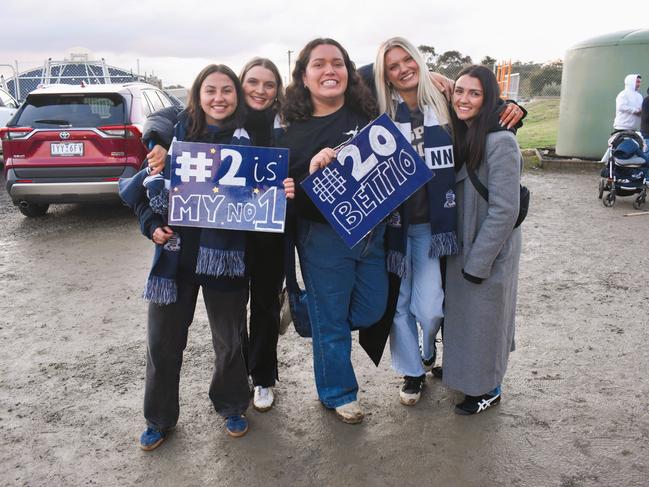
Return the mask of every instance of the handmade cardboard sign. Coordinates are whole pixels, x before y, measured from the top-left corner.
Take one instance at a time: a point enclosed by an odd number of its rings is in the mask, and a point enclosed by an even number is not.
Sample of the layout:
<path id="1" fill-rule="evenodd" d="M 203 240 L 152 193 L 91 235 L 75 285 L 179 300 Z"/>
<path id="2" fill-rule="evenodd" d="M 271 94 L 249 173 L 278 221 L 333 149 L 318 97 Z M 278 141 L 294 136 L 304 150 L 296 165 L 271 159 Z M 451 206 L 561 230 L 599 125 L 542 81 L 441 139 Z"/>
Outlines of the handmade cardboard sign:
<path id="1" fill-rule="evenodd" d="M 174 141 L 170 149 L 171 165 L 169 200 L 169 225 L 271 232 L 284 232 L 286 202 L 283 181 L 287 176 L 289 153 L 287 149 Z"/>
<path id="2" fill-rule="evenodd" d="M 417 190 L 433 177 L 433 174 L 388 116 L 384 114 L 364 128 L 347 144 L 340 149 L 335 160 L 326 167 L 313 173 L 301 183 L 305 191 L 332 226 L 347 244 L 351 248 L 361 240 L 380 222 Z"/>

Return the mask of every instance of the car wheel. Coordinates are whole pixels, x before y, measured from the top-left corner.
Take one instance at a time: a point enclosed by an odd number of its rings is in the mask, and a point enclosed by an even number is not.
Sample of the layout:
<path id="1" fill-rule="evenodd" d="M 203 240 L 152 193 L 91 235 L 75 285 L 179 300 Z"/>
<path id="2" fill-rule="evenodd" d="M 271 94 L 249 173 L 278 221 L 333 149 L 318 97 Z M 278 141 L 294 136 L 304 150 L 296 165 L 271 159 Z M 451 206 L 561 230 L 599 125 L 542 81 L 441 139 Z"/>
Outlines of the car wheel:
<path id="1" fill-rule="evenodd" d="M 29 217 L 35 217 L 44 216 L 48 210 L 50 204 L 38 204 L 21 201 L 18 206 L 19 210 L 24 216 Z"/>

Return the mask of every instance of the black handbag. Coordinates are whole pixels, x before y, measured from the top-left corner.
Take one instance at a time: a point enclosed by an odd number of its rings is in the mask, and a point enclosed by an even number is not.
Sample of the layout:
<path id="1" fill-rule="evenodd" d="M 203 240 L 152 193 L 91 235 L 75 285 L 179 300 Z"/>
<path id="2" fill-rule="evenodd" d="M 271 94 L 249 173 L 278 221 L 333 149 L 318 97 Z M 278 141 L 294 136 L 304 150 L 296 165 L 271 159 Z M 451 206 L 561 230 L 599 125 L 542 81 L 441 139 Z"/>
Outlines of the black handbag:
<path id="1" fill-rule="evenodd" d="M 528 212 L 530 200 L 530 192 L 526 186 L 520 185 L 520 200 L 518 217 L 513 228 L 519 227 L 526 217 Z M 489 195 L 488 190 L 481 182 L 474 171 L 467 166 L 467 172 L 470 180 L 477 191 L 483 199 L 488 202 L 489 200 Z"/>

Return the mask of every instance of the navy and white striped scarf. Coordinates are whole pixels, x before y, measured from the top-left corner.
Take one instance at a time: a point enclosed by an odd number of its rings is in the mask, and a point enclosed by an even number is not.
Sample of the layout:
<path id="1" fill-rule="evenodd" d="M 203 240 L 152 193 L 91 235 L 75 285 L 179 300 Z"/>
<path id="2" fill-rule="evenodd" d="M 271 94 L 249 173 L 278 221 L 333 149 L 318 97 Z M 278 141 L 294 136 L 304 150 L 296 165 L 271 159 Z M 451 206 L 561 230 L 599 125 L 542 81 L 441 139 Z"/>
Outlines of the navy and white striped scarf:
<path id="1" fill-rule="evenodd" d="M 242 277 L 246 274 L 244 265 L 246 237 L 245 232 L 241 231 L 202 228 L 200 236 L 200 242 L 195 271 L 196 275 L 205 275 L 217 277 Z M 164 245 L 156 244 L 153 263 L 142 295 L 146 301 L 165 305 L 175 302 L 177 298 L 177 288 L 176 279 L 179 267 L 182 242 L 175 232 L 173 237 Z M 133 209 L 145 194 L 151 209 L 167 222 L 171 167 L 170 155 L 168 156 L 164 171 L 160 174 L 153 176 L 148 175 L 148 168 L 143 170 L 128 180 L 120 180 L 119 188 L 120 198 Z M 240 128 L 233 133 L 231 145 L 250 145 L 250 140 L 246 130 Z M 179 122 L 174 129 L 174 140 L 184 140 L 186 130 L 184 122 Z"/>
<path id="2" fill-rule="evenodd" d="M 424 140 L 425 162 L 433 172 L 433 177 L 427 184 L 427 190 L 432 241 L 428 256 L 438 258 L 442 256 L 458 254 L 459 249 L 457 238 L 457 216 L 454 187 L 455 183 L 452 138 L 448 128 L 440 124 L 432 108 L 426 105 L 423 112 L 424 118 Z M 386 233 L 388 249 L 388 271 L 403 277 L 405 273 L 405 259 L 408 219 L 404 203 L 389 217 Z M 412 141 L 410 109 L 400 96 L 395 102 L 397 106 L 395 123 L 407 140 Z"/>

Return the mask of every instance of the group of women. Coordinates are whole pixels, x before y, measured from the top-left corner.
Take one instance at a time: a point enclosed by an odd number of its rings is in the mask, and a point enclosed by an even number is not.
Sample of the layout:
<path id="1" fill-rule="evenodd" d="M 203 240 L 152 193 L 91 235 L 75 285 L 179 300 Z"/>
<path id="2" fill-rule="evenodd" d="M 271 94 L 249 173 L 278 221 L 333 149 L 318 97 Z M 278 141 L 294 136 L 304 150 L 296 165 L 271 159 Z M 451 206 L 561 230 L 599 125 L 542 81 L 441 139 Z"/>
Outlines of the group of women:
<path id="1" fill-rule="evenodd" d="M 279 72 L 270 60 L 255 58 L 245 66 L 239 80 L 226 66 L 207 66 L 194 81 L 186 111 L 154 114 L 145 130 L 145 140 L 157 144 L 148 157 L 150 175 L 145 179 L 146 195 L 135 205 L 143 233 L 156 243 L 156 255 L 145 295 L 149 300 L 146 379 L 144 409 L 147 426 L 140 439 L 140 447 L 149 451 L 160 445 L 177 422 L 179 373 L 199 287 L 203 289 L 216 357 L 210 397 L 230 436 L 242 436 L 248 429 L 249 375 L 254 383 L 253 407 L 264 412 L 272 407 L 277 376 L 277 343 L 279 328 L 279 296 L 283 280 L 284 240 L 281 235 L 167 227 L 159 201 L 170 169 L 164 162 L 171 136 L 181 140 L 287 147 L 290 151 L 289 178 L 284 182 L 296 234 L 295 242 L 304 279 L 312 337 L 315 379 L 319 400 L 345 423 L 359 423 L 365 416 L 357 398 L 358 386 L 351 361 L 352 331 L 370 327 L 388 313 L 388 272 L 401 278 L 389 337 L 393 368 L 405 377 L 399 400 L 406 405 L 415 404 L 436 357 L 435 340 L 443 320 L 443 381 L 466 396 L 454 409 L 460 414 L 474 414 L 498 403 L 509 352 L 514 347 L 514 319 L 521 229 L 513 227 L 518 214 L 521 159 L 515 137 L 506 127 L 515 125 L 523 113 L 515 104 L 503 109 L 495 77 L 489 69 L 476 65 L 464 70 L 455 81 L 450 104 L 439 89 L 439 79 L 429 74 L 418 50 L 404 38 L 392 38 L 380 46 L 374 67 L 363 80 L 343 46 L 333 39 L 319 38 L 308 43 L 298 55 L 290 84 L 283 93 Z M 381 112 L 388 113 L 436 175 L 351 250 L 296 183 L 334 160 L 340 147 Z M 433 169 L 430 153 L 453 146 L 455 166 Z M 474 187 L 476 177 L 488 190 L 488 202 Z M 246 328 L 246 304 L 250 295 L 250 333 Z M 174 282 L 170 292 L 164 285 L 167 278 Z M 211 267 L 205 263 L 228 262 Z"/>

